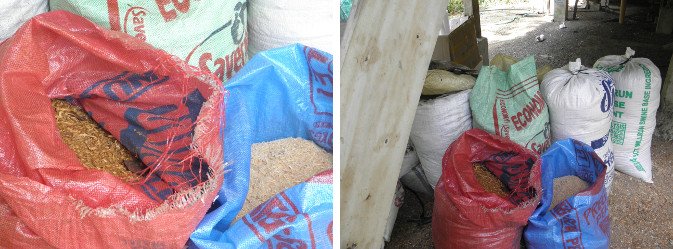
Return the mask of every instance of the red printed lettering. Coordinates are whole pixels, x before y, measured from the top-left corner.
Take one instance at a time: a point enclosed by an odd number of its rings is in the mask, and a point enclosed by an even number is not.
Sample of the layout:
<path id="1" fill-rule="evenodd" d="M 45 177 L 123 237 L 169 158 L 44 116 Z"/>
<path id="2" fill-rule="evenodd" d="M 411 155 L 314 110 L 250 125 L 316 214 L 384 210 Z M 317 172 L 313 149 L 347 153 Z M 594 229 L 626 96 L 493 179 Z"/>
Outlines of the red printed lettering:
<path id="1" fill-rule="evenodd" d="M 579 238 L 575 238 L 573 239 L 569 239 L 564 242 L 569 243 L 571 244 L 569 245 L 579 245 L 580 243 L 580 242 Z"/>
<path id="2" fill-rule="evenodd" d="M 569 205 L 567 201 L 563 201 L 565 202 L 562 202 L 552 209 L 559 215 L 557 216 L 562 216 L 567 214 L 571 212 L 572 211 L 572 207 Z"/>
<path id="3" fill-rule="evenodd" d="M 211 53 L 203 53 L 199 58 L 198 65 L 200 69 L 208 73 L 212 73 L 221 80 L 224 81 L 227 79 L 231 78 L 233 73 L 241 69 L 244 63 L 243 62 L 244 52 L 247 47 L 247 37 L 244 43 L 243 43 L 230 55 L 225 56 L 225 58 L 219 58 L 215 59 L 213 63 L 212 70 L 208 63 L 214 60 Z"/>
<path id="4" fill-rule="evenodd" d="M 253 222 L 255 222 L 264 229 L 267 234 L 288 223 L 282 219 L 291 216 L 287 213 L 283 213 L 289 211 L 289 208 L 282 203 L 278 196 L 274 196 L 273 198 L 268 201 L 264 204 L 254 209 L 250 214 Z"/>
<path id="5" fill-rule="evenodd" d="M 577 225 L 578 225 L 576 220 L 572 219 L 567 216 L 565 216 L 562 221 L 563 223 L 563 231 L 564 233 L 571 232 L 576 232 L 577 230 Z"/>
<path id="6" fill-rule="evenodd" d="M 584 212 L 584 216 L 585 220 L 589 225 L 593 223 L 590 221 L 595 221 L 599 222 L 600 221 L 605 217 L 608 210 L 607 209 L 607 201 L 605 195 L 602 195 L 598 202 L 593 203 L 591 207 Z M 589 220 L 590 216 L 593 219 Z"/>
<path id="7" fill-rule="evenodd" d="M 148 14 L 145 9 L 141 7 L 131 7 L 127 12 L 125 16 L 124 23 L 124 32 L 137 38 L 141 40 L 146 41 L 145 27 L 144 18 L 142 18 Z M 133 26 L 131 30 L 134 31 L 129 33 L 129 25 Z M 130 14 L 132 16 L 129 23 Z M 135 34 L 132 33 L 135 32 Z"/>
<path id="8" fill-rule="evenodd" d="M 331 129 L 332 127 L 332 123 L 330 122 L 314 122 L 313 125 L 314 128 L 326 128 Z"/>
<path id="9" fill-rule="evenodd" d="M 133 19 L 133 24 L 136 25 L 142 25 L 143 23 L 143 19 L 141 17 L 135 16 Z"/>
<path id="10" fill-rule="evenodd" d="M 528 104 L 523 108 L 521 112 L 519 112 L 515 115 L 511 116 L 510 118 L 516 130 L 519 131 L 526 127 L 531 122 L 542 113 L 546 105 L 542 97 L 540 92 L 538 91 Z"/>
<path id="11" fill-rule="evenodd" d="M 244 51 L 240 50 L 242 49 L 237 49 L 234 53 L 234 71 L 239 71 L 242 67 L 244 63 L 244 59 L 243 57 Z"/>
<path id="12" fill-rule="evenodd" d="M 551 146 L 551 138 L 547 138 L 543 144 L 532 143 L 530 148 L 539 154 L 542 155 L 545 150 Z"/>
<path id="13" fill-rule="evenodd" d="M 199 63 L 198 64 L 200 69 L 205 71 L 209 73 L 212 73 L 209 68 L 207 64 L 206 65 L 207 61 L 211 61 L 212 59 L 212 54 L 210 53 L 204 53 L 200 56 L 199 61 Z"/>
<path id="14" fill-rule="evenodd" d="M 309 248 L 307 243 L 300 239 L 295 238 L 286 235 L 290 235 L 290 229 L 284 229 L 282 233 L 275 234 L 272 238 L 276 240 L 269 240 L 265 243 L 268 245 L 268 248 L 288 248 L 305 249 Z"/>
<path id="15" fill-rule="evenodd" d="M 331 144 L 332 135 L 334 134 L 327 132 L 319 132 L 309 131 L 309 134 L 313 139 L 316 143 L 328 144 L 327 143 Z"/>
<path id="16" fill-rule="evenodd" d="M 175 10 L 177 10 L 182 13 L 188 12 L 190 7 L 190 0 L 182 0 L 184 1 L 176 0 L 155 0 L 161 14 L 165 21 L 165 22 L 169 22 L 174 20 L 177 18 L 177 14 Z M 171 2 L 174 9 L 170 8 Z"/>
<path id="17" fill-rule="evenodd" d="M 144 28 L 144 25 L 139 25 L 141 26 L 136 26 L 134 29 L 135 33 L 136 32 L 138 33 L 134 36 L 144 41 L 146 40 L 145 32 L 143 28 Z"/>
<path id="18" fill-rule="evenodd" d="M 502 99 L 500 99 L 500 102 L 501 112 L 505 121 L 506 122 L 510 120 L 510 117 L 508 113 L 506 108 L 505 101 Z"/>

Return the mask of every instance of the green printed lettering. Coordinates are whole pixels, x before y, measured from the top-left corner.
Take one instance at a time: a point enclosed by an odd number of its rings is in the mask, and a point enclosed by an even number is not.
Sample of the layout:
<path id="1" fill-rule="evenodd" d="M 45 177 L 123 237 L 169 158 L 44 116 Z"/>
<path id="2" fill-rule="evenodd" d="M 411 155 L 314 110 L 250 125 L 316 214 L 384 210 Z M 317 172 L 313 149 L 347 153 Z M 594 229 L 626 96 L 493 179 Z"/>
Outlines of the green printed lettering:
<path id="1" fill-rule="evenodd" d="M 641 163 L 637 161 L 637 159 L 635 157 L 631 159 L 630 158 L 630 162 L 632 162 L 635 168 L 639 171 L 645 172 L 645 171 Z"/>
<path id="2" fill-rule="evenodd" d="M 614 111 L 614 117 L 619 118 L 621 118 L 623 113 L 623 112 L 618 111 Z"/>
<path id="3" fill-rule="evenodd" d="M 609 73 L 616 72 L 617 72 L 621 71 L 624 67 L 624 65 L 622 64 L 620 65 L 619 65 L 611 67 L 607 67 L 600 65 L 599 65 L 596 67 L 597 69 L 605 71 Z"/>
<path id="4" fill-rule="evenodd" d="M 615 90 L 615 95 L 618 97 L 624 98 L 628 98 L 631 99 L 632 97 L 632 92 L 623 90 Z"/>
<path id="5" fill-rule="evenodd" d="M 636 150 L 636 148 L 637 150 L 640 146 L 642 142 L 644 131 L 644 126 L 642 125 L 640 125 L 637 132 L 637 139 L 635 143 L 634 150 L 634 155 Z"/>
<path id="6" fill-rule="evenodd" d="M 642 64 L 638 64 L 643 70 L 644 75 L 646 79 L 645 82 L 645 89 L 651 89 L 651 72 L 646 66 Z"/>

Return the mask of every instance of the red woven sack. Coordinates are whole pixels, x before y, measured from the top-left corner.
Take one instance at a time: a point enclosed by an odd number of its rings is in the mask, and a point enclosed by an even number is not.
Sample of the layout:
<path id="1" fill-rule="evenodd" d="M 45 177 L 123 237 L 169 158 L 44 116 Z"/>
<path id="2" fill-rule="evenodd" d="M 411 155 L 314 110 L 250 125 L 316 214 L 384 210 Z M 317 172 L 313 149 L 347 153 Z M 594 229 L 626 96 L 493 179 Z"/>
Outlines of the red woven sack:
<path id="1" fill-rule="evenodd" d="M 442 165 L 442 175 L 436 187 L 432 226 L 434 244 L 436 248 L 519 248 L 523 229 L 541 199 L 541 184 L 539 174 L 541 161 L 539 155 L 505 138 L 477 129 L 472 129 L 460 136 L 448 149 L 443 158 Z M 476 179 L 472 163 L 481 162 L 512 191 L 506 199 L 493 193 L 486 192 Z"/>
<path id="2" fill-rule="evenodd" d="M 99 27 L 83 18 L 64 11 L 54 11 L 36 17 L 27 22 L 13 37 L 0 44 L 0 248 L 182 248 L 213 201 L 222 183 L 224 167 L 220 129 L 223 124 L 223 105 L 224 91 L 213 76 L 200 72 L 173 56 L 128 35 Z M 106 172 L 85 168 L 60 138 L 50 99 L 63 99 L 79 104 L 100 124 L 149 167 L 148 174 L 137 183 L 123 181 Z"/>

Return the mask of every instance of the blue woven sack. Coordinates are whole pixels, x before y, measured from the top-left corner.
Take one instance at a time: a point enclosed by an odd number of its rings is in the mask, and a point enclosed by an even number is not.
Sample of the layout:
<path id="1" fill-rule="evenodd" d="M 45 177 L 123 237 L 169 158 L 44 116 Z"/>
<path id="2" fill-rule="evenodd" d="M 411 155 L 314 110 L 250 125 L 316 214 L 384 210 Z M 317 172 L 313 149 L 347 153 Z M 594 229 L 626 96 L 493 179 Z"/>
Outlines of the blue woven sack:
<path id="1" fill-rule="evenodd" d="M 242 207 L 249 187 L 251 144 L 291 137 L 300 137 L 314 142 L 328 152 L 332 153 L 332 121 L 333 61 L 331 55 L 299 44 L 289 46 L 260 52 L 241 69 L 225 86 L 229 94 L 225 109 L 226 125 L 223 131 L 224 162 L 231 162 L 218 197 L 209 211 L 191 236 L 191 248 L 254 248 L 265 247 L 282 248 L 286 246 L 312 248 L 332 247 L 333 196 L 332 169 L 318 174 L 304 183 L 299 184 L 276 195 L 233 224 L 230 224 Z"/>
<path id="2" fill-rule="evenodd" d="M 606 166 L 591 147 L 579 141 L 571 139 L 555 142 L 542 156 L 541 177 L 543 192 L 540 204 L 529 219 L 529 223 L 524 233 L 526 244 L 529 249 L 542 248 L 609 248 L 609 238 L 611 230 L 608 209 L 608 199 L 604 185 Z M 589 183 L 590 187 L 565 200 L 547 212 L 552 201 L 553 191 L 553 179 L 570 175 L 574 175 Z"/>

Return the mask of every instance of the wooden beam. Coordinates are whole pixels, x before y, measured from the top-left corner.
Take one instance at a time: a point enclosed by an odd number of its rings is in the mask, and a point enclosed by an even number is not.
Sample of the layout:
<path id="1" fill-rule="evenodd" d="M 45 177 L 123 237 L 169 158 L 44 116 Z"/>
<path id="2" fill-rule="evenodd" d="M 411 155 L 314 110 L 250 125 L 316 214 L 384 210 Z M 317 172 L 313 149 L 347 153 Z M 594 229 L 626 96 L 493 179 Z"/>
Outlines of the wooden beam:
<path id="1" fill-rule="evenodd" d="M 340 103 L 340 186 L 340 244 L 342 248 L 381 248 L 385 226 L 414 116 L 427 70 L 448 0 L 369 0 L 355 2 L 341 42 Z"/>
<path id="2" fill-rule="evenodd" d="M 621 25 L 624 21 L 626 10 L 626 0 L 621 0 L 620 7 L 619 22 Z"/>

